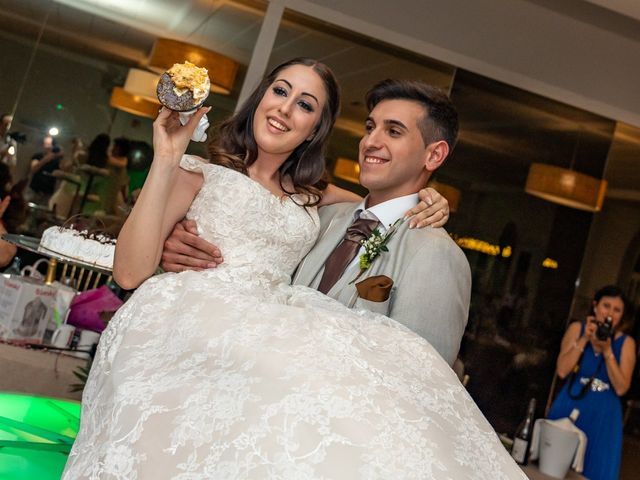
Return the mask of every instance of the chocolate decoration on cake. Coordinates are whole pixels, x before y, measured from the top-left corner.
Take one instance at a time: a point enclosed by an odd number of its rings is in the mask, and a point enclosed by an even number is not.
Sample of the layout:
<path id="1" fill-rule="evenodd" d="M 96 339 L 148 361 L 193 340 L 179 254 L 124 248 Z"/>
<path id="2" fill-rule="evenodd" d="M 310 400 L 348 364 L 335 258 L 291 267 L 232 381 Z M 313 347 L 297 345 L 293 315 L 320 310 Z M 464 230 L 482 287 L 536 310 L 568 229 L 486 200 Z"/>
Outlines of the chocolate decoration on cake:
<path id="1" fill-rule="evenodd" d="M 160 78 L 157 89 L 157 95 L 161 104 L 171 110 L 180 112 L 192 110 L 198 107 L 204 103 L 204 99 L 198 104 L 195 103 L 192 92 L 188 91 L 181 96 L 179 96 L 174 92 L 175 84 L 168 73 L 164 73 Z"/>

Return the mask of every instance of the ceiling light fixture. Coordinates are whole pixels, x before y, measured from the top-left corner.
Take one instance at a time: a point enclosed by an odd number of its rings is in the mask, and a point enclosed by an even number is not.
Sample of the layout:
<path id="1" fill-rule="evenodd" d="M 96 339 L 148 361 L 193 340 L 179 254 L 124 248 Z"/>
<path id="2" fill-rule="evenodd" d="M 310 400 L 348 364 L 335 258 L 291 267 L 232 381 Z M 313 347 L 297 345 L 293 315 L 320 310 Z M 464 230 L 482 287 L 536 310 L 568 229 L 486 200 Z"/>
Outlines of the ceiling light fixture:
<path id="1" fill-rule="evenodd" d="M 159 105 L 159 102 L 157 98 L 157 85 L 160 77 L 155 73 L 135 68 L 130 68 L 123 89 L 133 95 L 138 96 L 155 103 Z"/>
<path id="2" fill-rule="evenodd" d="M 115 108 L 135 115 L 153 119 L 156 119 L 159 109 L 159 103 L 153 102 L 141 96 L 131 94 L 121 87 L 114 87 L 110 99 L 110 105 Z"/>
<path id="3" fill-rule="evenodd" d="M 551 202 L 572 208 L 592 212 L 597 212 L 601 210 L 607 186 L 607 181 L 572 170 L 541 163 L 533 163 L 530 167 L 525 188 L 525 192 Z"/>
<path id="4" fill-rule="evenodd" d="M 155 41 L 148 63 L 149 68 L 160 73 L 166 71 L 176 63 L 181 63 L 188 61 L 196 65 L 207 69 L 211 82 L 211 91 L 228 95 L 233 88 L 239 65 L 236 61 L 223 55 L 201 47 L 183 42 L 165 38 L 160 38 Z"/>
<path id="5" fill-rule="evenodd" d="M 607 181 L 578 172 L 573 169 L 577 154 L 580 132 L 579 131 L 569 169 L 541 163 L 531 163 L 524 191 L 532 195 L 557 204 L 589 212 L 597 212 L 601 210 L 607 187 Z"/>

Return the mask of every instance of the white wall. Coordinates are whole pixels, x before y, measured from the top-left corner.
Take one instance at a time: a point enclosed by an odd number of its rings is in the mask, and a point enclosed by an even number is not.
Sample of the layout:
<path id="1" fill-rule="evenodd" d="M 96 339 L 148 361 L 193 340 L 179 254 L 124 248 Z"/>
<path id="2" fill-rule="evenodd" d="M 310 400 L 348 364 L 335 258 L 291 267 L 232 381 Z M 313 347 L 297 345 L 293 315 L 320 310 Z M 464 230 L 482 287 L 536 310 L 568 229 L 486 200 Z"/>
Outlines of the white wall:
<path id="1" fill-rule="evenodd" d="M 557 4 L 575 9 L 572 16 L 551 9 L 553 2 L 545 0 L 271 0 L 283 3 L 289 8 L 425 55 L 557 100 L 640 127 L 640 24 L 587 3 L 574 0 L 564 0 Z M 639 29 L 634 35 L 632 27 L 637 25 Z"/>

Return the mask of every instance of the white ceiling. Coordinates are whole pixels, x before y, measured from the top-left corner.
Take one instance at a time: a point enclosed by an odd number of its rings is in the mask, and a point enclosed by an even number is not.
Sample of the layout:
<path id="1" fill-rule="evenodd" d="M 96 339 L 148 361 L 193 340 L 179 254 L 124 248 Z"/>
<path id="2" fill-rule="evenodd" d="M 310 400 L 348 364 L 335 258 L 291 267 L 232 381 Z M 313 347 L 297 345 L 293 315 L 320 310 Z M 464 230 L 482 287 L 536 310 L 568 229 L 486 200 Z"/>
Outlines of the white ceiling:
<path id="1" fill-rule="evenodd" d="M 49 14 L 44 40 L 49 44 L 71 49 L 89 56 L 99 56 L 130 65 L 144 66 L 156 37 L 170 37 L 207 47 L 230 57 L 247 66 L 257 40 L 267 2 L 255 1 L 209 0 L 0 0 L 0 29 L 35 38 L 44 18 Z M 294 20 L 285 19 L 282 23 L 269 63 L 270 68 L 295 56 L 308 56 L 329 62 L 341 82 L 343 93 L 343 113 L 342 126 L 361 133 L 362 120 L 366 114 L 362 101 L 367 88 L 376 80 L 389 76 L 390 71 L 396 76 L 418 77 L 445 88 L 449 87 L 454 68 L 423 60 L 421 65 L 380 49 L 374 44 L 367 46 L 337 36 L 330 30 L 312 30 Z"/>
<path id="2" fill-rule="evenodd" d="M 258 36 L 267 2 L 256 0 L 0 0 L 0 30 L 11 34 L 35 38 L 44 20 L 48 16 L 44 40 L 48 44 L 79 53 L 87 57 L 102 58 L 130 66 L 144 66 L 155 39 L 161 36 L 183 40 L 210 48 L 233 58 L 246 67 Z M 355 36 L 317 23 L 310 29 L 307 20 L 289 15 L 284 18 L 268 65 L 273 66 L 285 60 L 302 55 L 317 58 L 328 63 L 336 73 L 343 90 L 343 116 L 339 124 L 343 129 L 358 132 L 366 113 L 362 101 L 366 89 L 374 82 L 388 76 L 420 78 L 448 89 L 454 68 L 380 45 L 371 39 L 354 41 Z M 505 122 L 533 128 L 551 135 L 574 131 L 579 127 L 575 119 L 546 108 L 541 108 L 496 95 L 488 95 L 475 99 L 476 109 L 462 126 L 462 141 L 502 158 L 515 157 L 523 163 L 531 153 L 521 138 L 511 141 L 504 134 Z M 639 129 L 619 129 L 616 139 L 617 147 L 611 150 L 621 158 L 609 166 L 608 176 L 613 187 L 640 189 L 640 169 L 631 167 L 638 164 L 640 137 Z M 622 2 L 587 0 L 592 3 L 605 4 L 618 12 L 633 15 L 640 7 L 640 1 Z M 598 125 L 583 124 L 583 128 L 598 136 Z"/>

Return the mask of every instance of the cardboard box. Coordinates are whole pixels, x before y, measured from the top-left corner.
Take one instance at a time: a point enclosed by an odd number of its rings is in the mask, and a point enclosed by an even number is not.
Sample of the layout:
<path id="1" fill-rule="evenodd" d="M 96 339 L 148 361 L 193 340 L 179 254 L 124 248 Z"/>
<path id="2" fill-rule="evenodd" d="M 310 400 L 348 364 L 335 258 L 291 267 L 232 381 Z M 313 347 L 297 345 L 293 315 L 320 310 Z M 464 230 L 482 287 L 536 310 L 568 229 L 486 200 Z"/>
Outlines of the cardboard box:
<path id="1" fill-rule="evenodd" d="M 56 288 L 37 282 L 26 277 L 8 277 L 0 276 L 0 338 L 7 340 L 16 340 L 34 343 L 42 343 L 48 325 L 51 318 L 56 296 Z"/>

